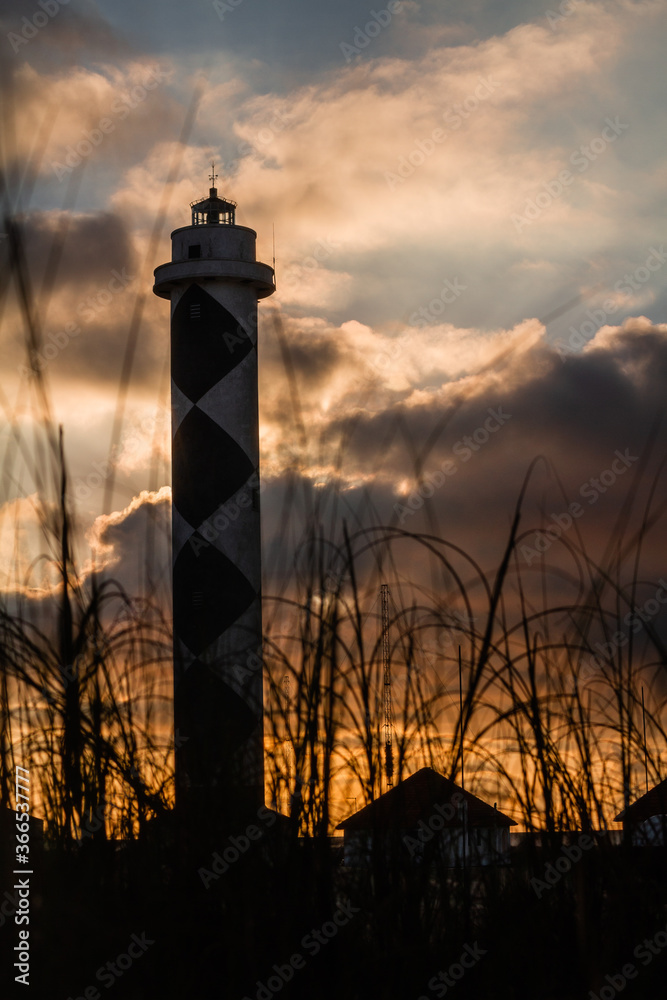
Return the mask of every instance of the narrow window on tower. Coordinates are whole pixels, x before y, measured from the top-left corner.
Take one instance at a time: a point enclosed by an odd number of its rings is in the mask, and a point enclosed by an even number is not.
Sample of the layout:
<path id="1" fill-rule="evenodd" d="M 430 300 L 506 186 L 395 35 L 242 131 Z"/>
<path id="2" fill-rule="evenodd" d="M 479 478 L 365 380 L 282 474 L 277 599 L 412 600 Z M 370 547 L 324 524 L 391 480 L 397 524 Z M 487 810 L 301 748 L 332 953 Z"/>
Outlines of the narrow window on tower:
<path id="1" fill-rule="evenodd" d="M 201 303 L 190 303 L 190 319 L 197 320 L 201 318 Z"/>
<path id="2" fill-rule="evenodd" d="M 188 255 L 189 259 L 201 258 L 201 245 L 190 245 L 188 249 Z"/>

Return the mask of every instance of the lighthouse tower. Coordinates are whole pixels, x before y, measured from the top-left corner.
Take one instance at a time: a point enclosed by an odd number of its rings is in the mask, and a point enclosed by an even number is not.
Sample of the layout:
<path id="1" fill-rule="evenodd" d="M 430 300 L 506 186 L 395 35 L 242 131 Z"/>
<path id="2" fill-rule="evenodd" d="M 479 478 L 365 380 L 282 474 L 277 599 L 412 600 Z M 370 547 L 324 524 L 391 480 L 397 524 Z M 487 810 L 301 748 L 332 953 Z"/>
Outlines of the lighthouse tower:
<path id="1" fill-rule="evenodd" d="M 256 231 L 235 224 L 235 203 L 220 196 L 212 185 L 208 197 L 191 204 L 192 224 L 172 232 L 172 261 L 155 269 L 154 293 L 171 301 L 172 500 L 175 744 L 177 810 L 236 812 L 259 808 L 264 802 L 263 753 L 263 706 L 257 354 L 257 301 L 275 291 L 274 268 L 256 261 Z M 212 168 L 211 186 L 217 176 Z"/>

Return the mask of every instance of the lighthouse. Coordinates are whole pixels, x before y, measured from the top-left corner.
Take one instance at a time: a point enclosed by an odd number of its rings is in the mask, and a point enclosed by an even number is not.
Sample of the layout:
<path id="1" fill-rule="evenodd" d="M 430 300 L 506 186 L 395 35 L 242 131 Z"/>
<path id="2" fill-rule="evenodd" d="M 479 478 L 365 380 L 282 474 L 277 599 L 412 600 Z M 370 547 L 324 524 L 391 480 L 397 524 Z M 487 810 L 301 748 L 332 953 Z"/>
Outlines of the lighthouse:
<path id="1" fill-rule="evenodd" d="M 171 301 L 172 509 L 174 710 L 177 810 L 233 815 L 260 807 L 264 802 L 261 580 L 258 413 L 257 302 L 275 292 L 274 268 L 256 260 L 256 231 L 236 224 L 236 202 L 218 196 L 213 166 L 209 196 L 191 204 L 191 224 L 172 231 L 172 260 L 155 269 L 154 293 Z"/>

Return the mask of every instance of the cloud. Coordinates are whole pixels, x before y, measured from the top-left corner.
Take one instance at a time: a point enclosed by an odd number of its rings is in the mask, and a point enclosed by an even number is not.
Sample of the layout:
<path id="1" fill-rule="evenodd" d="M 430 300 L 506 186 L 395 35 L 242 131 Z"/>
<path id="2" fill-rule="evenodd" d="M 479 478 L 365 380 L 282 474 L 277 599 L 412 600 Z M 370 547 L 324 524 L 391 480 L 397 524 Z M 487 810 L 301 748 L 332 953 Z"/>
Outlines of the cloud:
<path id="1" fill-rule="evenodd" d="M 56 278 L 56 292 L 61 293 L 73 288 L 74 296 L 79 298 L 89 290 L 100 289 L 107 286 L 113 270 L 136 273 L 136 264 L 131 232 L 123 218 L 116 213 L 102 210 L 95 212 L 34 211 L 21 220 L 21 229 L 33 287 L 38 289 L 44 280 L 48 263 L 55 251 L 59 251 Z"/>
<path id="2" fill-rule="evenodd" d="M 53 514 L 53 508 L 40 506 L 37 493 L 6 501 L 0 508 L 0 591 L 13 592 L 38 600 L 58 586 L 59 576 L 48 541 L 43 534 L 40 513 Z M 42 557 L 35 560 L 36 552 Z"/>
<path id="3" fill-rule="evenodd" d="M 307 491 L 324 483 L 330 494 L 338 492 L 356 522 L 401 523 L 408 531 L 435 530 L 492 565 L 499 558 L 522 483 L 532 461 L 542 455 L 524 503 L 524 528 L 538 529 L 542 517 L 567 511 L 569 502 L 580 501 L 587 515 L 580 524 L 592 554 L 599 558 L 614 535 L 614 524 L 629 493 L 638 490 L 632 521 L 636 529 L 659 462 L 667 451 L 664 420 L 643 474 L 638 473 L 653 427 L 664 413 L 664 388 L 667 360 L 667 327 L 640 318 L 602 329 L 583 353 L 564 359 L 547 345 L 536 327 L 523 344 L 518 330 L 496 337 L 485 360 L 495 351 L 496 363 L 481 370 L 472 364 L 467 374 L 435 382 L 433 360 L 425 361 L 431 384 L 390 388 L 393 373 L 378 373 L 371 405 L 352 407 L 345 373 L 356 366 L 344 333 L 370 338 L 374 334 L 367 329 L 317 331 L 317 336 L 335 340 L 338 351 L 315 348 L 314 357 L 328 358 L 328 377 L 323 380 L 324 365 L 305 366 L 297 346 L 295 364 L 310 445 L 301 452 L 289 408 L 276 406 L 267 417 L 271 429 L 265 473 L 279 485 L 288 469 L 297 470 Z M 273 510 L 270 487 L 265 504 L 277 532 L 286 515 Z M 661 551 L 664 528 L 661 521 L 656 525 L 653 552 Z M 660 572 L 659 558 L 646 552 L 651 571 Z M 281 396 L 276 369 L 272 369 L 277 401 Z M 422 480 L 430 484 L 423 499 L 417 491 Z M 401 365 L 409 370 L 409 353 Z M 419 354 L 419 342 L 409 346 Z"/>
<path id="4" fill-rule="evenodd" d="M 79 392 L 88 381 L 107 383 L 113 399 L 138 301 L 143 297 L 132 372 L 135 388 L 144 383 L 157 389 L 164 370 L 167 318 L 162 302 L 150 295 L 141 236 L 129 228 L 122 214 L 113 211 L 83 212 L 32 212 L 18 222 L 23 254 L 27 265 L 29 295 L 40 343 L 33 363 L 56 387 L 60 381 L 79 385 Z M 29 370 L 26 348 L 27 330 L 25 316 L 17 297 L 8 297 L 2 336 L 7 372 L 11 371 L 10 362 L 18 378 L 25 380 Z M 9 241 L 2 241 L 0 254 L 4 267 L 9 267 Z"/>
<path id="5" fill-rule="evenodd" d="M 14 176 L 15 171 L 27 170 L 33 176 L 39 176 L 42 184 L 56 202 L 64 200 L 67 182 L 78 180 L 89 171 L 95 172 L 97 182 L 148 151 L 167 130 L 173 132 L 181 126 L 182 112 L 165 86 L 173 72 L 167 59 L 160 63 L 137 56 L 116 63 L 99 61 L 93 66 L 71 64 L 43 69 L 28 61 L 11 65 L 8 101 L 16 120 L 6 152 L 10 177 L 18 192 L 19 177 Z"/>
<path id="6" fill-rule="evenodd" d="M 660 230 L 638 203 L 652 204 L 660 182 L 638 152 L 653 146 L 636 103 L 648 104 L 653 133 L 663 112 L 654 80 L 634 71 L 637 47 L 650 44 L 664 14 L 655 4 L 584 4 L 553 31 L 545 17 L 468 44 L 434 44 L 416 57 L 374 56 L 316 77 L 288 94 L 276 90 L 252 97 L 239 81 L 212 82 L 204 101 L 208 141 L 223 151 L 220 186 L 239 202 L 239 218 L 259 231 L 261 256 L 270 257 L 270 229 L 275 222 L 278 263 L 278 301 L 293 312 L 318 310 L 332 322 L 354 319 L 369 325 L 401 319 L 433 298 L 445 279 L 460 279 L 471 292 L 453 303 L 446 316 L 453 325 L 492 329 L 546 314 L 572 297 L 574 290 L 606 281 L 611 288 L 631 261 L 635 268 Z M 550 202 L 518 232 L 512 220 L 537 198 Z M 544 189 L 568 169 L 573 180 L 553 199 Z M 600 136 L 608 118 L 621 126 L 600 153 Z M 652 289 L 665 288 L 665 275 L 658 274 Z M 213 109 L 225 105 L 225 113 L 213 119 Z"/>
<path id="7" fill-rule="evenodd" d="M 160 86 L 108 138 L 115 143 L 123 126 L 129 129 L 119 147 L 110 213 L 131 230 L 134 255 L 144 261 L 159 206 L 166 203 L 169 213 L 155 257 L 140 272 L 141 289 L 149 284 L 151 268 L 169 258 L 168 230 L 188 222 L 188 203 L 204 192 L 208 160 L 223 151 L 220 187 L 239 202 L 238 221 L 258 229 L 258 257 L 270 260 L 272 222 L 276 227 L 278 290 L 274 301 L 296 316 L 318 315 L 337 327 L 354 320 L 371 327 L 402 321 L 434 300 L 445 281 L 459 281 L 467 290 L 429 323 L 486 332 L 510 328 L 529 316 L 545 316 L 574 295 L 607 283 L 609 293 L 627 266 L 638 267 L 657 229 L 649 222 L 639 243 L 631 223 L 637 209 L 636 191 L 646 198 L 646 164 L 632 161 L 644 128 L 636 118 L 579 174 L 569 159 L 583 145 L 595 139 L 608 116 L 626 122 L 628 86 L 621 67 L 634 63 L 636 47 L 654 35 L 662 13 L 656 4 L 583 4 L 553 30 L 544 19 L 511 27 L 500 34 L 456 44 L 434 38 L 427 51 L 400 56 L 370 52 L 355 65 L 342 65 L 287 93 L 275 91 L 252 95 L 251 70 L 242 73 L 238 64 L 210 71 L 199 114 L 207 139 L 182 148 L 174 138 L 180 113 L 172 94 L 189 100 L 193 74 L 170 75 L 170 97 Z M 131 88 L 151 66 L 145 57 L 115 67 L 79 68 L 46 79 L 30 66 L 21 69 L 27 120 L 45 88 L 62 106 L 50 142 L 66 146 L 109 100 Z M 572 183 L 518 233 L 510 220 L 568 166 L 574 178 Z M 614 322 L 659 300 L 667 269 L 621 306 Z M 145 312 L 151 339 L 157 339 L 164 326 L 164 310 L 149 297 Z M 410 23 L 431 23 L 435 12 L 427 5 L 422 12 L 410 11 Z M 549 325 L 549 337 L 561 337 L 569 316 Z M 180 178 L 165 188 L 169 168 L 180 157 Z M 103 177 L 104 171 L 95 152 L 89 163 Z M 96 361 L 84 350 L 78 370 Z M 102 347 L 103 371 L 113 370 Z M 651 94 L 651 116 L 661 114 Z M 438 127 L 445 138 L 431 139 Z M 148 351 L 148 370 L 156 355 Z"/>
<path id="8" fill-rule="evenodd" d="M 425 532 L 461 547 L 491 573 L 503 551 L 517 499 L 529 466 L 538 457 L 524 501 L 517 558 L 528 576 L 539 567 L 539 540 L 548 526 L 566 523 L 570 504 L 577 503 L 581 514 L 549 544 L 544 557 L 558 570 L 549 583 L 563 599 L 575 599 L 586 575 L 563 544 L 579 545 L 577 529 L 590 559 L 603 560 L 612 543 L 629 544 L 641 526 L 659 464 L 667 452 L 666 423 L 660 424 L 645 468 L 640 467 L 653 428 L 664 411 L 664 384 L 667 371 L 667 325 L 655 325 L 640 317 L 600 331 L 585 351 L 564 361 L 534 330 L 525 345 L 513 330 L 495 339 L 496 364 L 480 371 L 476 355 L 467 373 L 421 387 L 389 388 L 380 374 L 373 407 L 349 408 L 348 343 L 379 336 L 358 324 L 342 330 L 304 323 L 288 333 L 296 343 L 294 371 L 304 409 L 307 446 L 302 451 L 284 380 L 279 384 L 279 357 L 266 355 L 264 377 L 273 379 L 275 409 L 263 417 L 262 502 L 265 590 L 267 596 L 293 584 L 293 565 L 304 531 L 311 528 L 337 545 L 341 543 L 343 518 L 352 532 L 382 526 L 374 553 L 391 552 L 407 588 L 429 583 L 429 555 L 421 543 L 408 537 Z M 145 592 L 147 579 L 168 607 L 164 587 L 169 578 L 170 490 L 140 491 L 125 507 L 95 518 L 87 536 L 93 554 L 84 571 L 118 579 L 129 594 Z M 661 556 L 667 541 L 664 517 L 650 526 L 641 561 L 641 578 L 648 582 L 664 573 Z M 386 531 L 393 525 L 409 535 L 403 542 L 388 543 Z M 659 512 L 662 492 L 659 479 L 652 509 Z M 308 336 L 320 341 L 309 356 L 305 349 Z M 619 516 L 634 494 L 624 528 Z M 317 410 L 317 399 L 328 398 L 328 407 Z"/>
<path id="9" fill-rule="evenodd" d="M 77 8 L 57 1 L 46 4 L 46 12 L 37 2 L 32 7 L 18 0 L 7 0 L 3 4 L 0 26 L 6 50 L 5 68 L 10 67 L 12 59 L 16 62 L 28 61 L 34 66 L 49 70 L 83 61 L 92 56 L 99 58 L 102 53 L 110 59 L 126 58 L 132 54 L 132 46 L 103 16 L 98 5 L 86 0 L 78 0 Z"/>
<path id="10" fill-rule="evenodd" d="M 87 571 L 107 575 L 112 574 L 129 595 L 144 593 L 147 580 L 152 582 L 164 596 L 165 570 L 168 578 L 171 501 L 171 489 L 167 485 L 156 491 L 142 491 L 123 509 L 97 517 L 86 535 L 93 555 Z M 152 551 L 155 561 L 152 565 L 148 557 Z"/>
<path id="11" fill-rule="evenodd" d="M 282 354 L 274 323 L 281 323 L 295 377 L 302 414 L 312 435 L 323 434 L 339 419 L 341 434 L 349 421 L 380 421 L 396 407 L 418 410 L 425 399 L 437 398 L 440 405 L 453 403 L 464 396 L 489 390 L 501 380 L 506 389 L 512 379 L 523 377 L 518 366 L 500 371 L 493 369 L 508 352 L 520 357 L 543 338 L 544 328 L 531 320 L 510 331 L 498 330 L 486 336 L 477 330 L 457 329 L 450 324 L 411 326 L 396 324 L 376 330 L 356 321 L 348 321 L 337 327 L 313 317 L 297 319 L 269 313 L 264 320 L 260 369 L 260 395 L 261 417 L 265 435 L 275 442 L 285 441 L 288 456 L 293 453 L 294 435 L 275 428 L 290 423 L 295 415 L 284 405 L 288 390 L 282 365 Z"/>
<path id="12" fill-rule="evenodd" d="M 542 451 L 557 464 L 573 491 L 603 468 L 618 447 L 641 448 L 660 403 L 664 332 L 660 325 L 667 267 L 628 287 L 623 276 L 637 274 L 660 235 L 654 206 L 662 180 L 655 142 L 665 118 L 661 87 L 643 54 L 655 54 L 665 6 L 657 3 L 584 3 L 554 26 L 524 3 L 470 5 L 446 17 L 430 0 L 413 5 L 350 65 L 334 52 L 359 21 L 359 7 L 345 3 L 327 10 L 328 38 L 311 37 L 311 71 L 288 73 L 240 57 L 252 49 L 248 27 L 262 9 L 279 19 L 275 6 L 247 0 L 223 24 L 200 11 L 195 34 L 202 49 L 236 38 L 237 51 L 212 65 L 189 143 L 177 140 L 196 76 L 192 23 L 174 43 L 175 24 L 160 23 L 148 40 L 154 10 L 141 14 L 132 50 L 113 60 L 111 38 L 99 41 L 99 59 L 69 65 L 37 59 L 37 39 L 13 67 L 16 99 L 24 111 L 13 158 L 23 163 L 43 140 L 38 205 L 25 218 L 34 275 L 42 275 L 53 236 L 64 219 L 70 226 L 47 316 L 46 334 L 57 333 L 90 297 L 105 292 L 112 269 L 137 271 L 135 281 L 94 314 L 48 365 L 59 415 L 74 430 L 77 477 L 89 476 L 92 460 L 105 461 L 120 368 L 136 296 L 146 294 L 132 384 L 140 410 L 166 373 L 168 307 L 150 294 L 152 268 L 170 258 L 169 230 L 189 223 L 189 202 L 205 193 L 209 159 L 223 157 L 219 188 L 239 202 L 238 221 L 258 231 L 258 257 L 270 261 L 272 222 L 276 229 L 278 292 L 259 309 L 263 467 L 267 483 L 280 484 L 291 469 L 320 494 L 338 483 L 351 509 L 373 485 L 384 518 L 413 490 L 417 454 L 426 473 L 502 404 L 512 416 L 408 522 L 426 525 L 426 512 L 442 504 L 448 529 L 482 548 L 501 537 L 529 461 Z M 81 210 L 59 208 L 72 175 L 60 183 L 49 164 L 143 82 L 156 63 L 168 74 L 84 160 Z M 153 435 L 142 433 L 119 446 L 119 477 L 128 499 L 147 485 Z M 274 310 L 284 326 L 310 446 L 304 456 L 273 325 Z M 563 358 L 548 346 L 585 327 L 588 347 Z M 607 117 L 628 125 L 596 148 Z M 89 429 L 76 422 L 76 409 L 96 398 Z M 511 220 L 533 202 L 540 211 L 518 229 Z M 18 318 L 9 311 L 5 343 L 18 342 Z M 553 182 L 567 168 L 574 179 L 559 192 Z M 167 212 L 155 246 L 152 237 L 162 207 Z M 117 21 L 128 24 L 130 7 L 121 2 Z M 174 44 L 169 60 L 161 57 L 167 35 Z M 303 48 L 304 21 L 291 39 Z M 276 48 L 287 51 L 284 24 Z M 601 301 L 615 306 L 598 319 Z M 577 169 L 572 156 L 584 156 L 585 169 Z M 214 23 L 202 42 L 201 23 Z"/>

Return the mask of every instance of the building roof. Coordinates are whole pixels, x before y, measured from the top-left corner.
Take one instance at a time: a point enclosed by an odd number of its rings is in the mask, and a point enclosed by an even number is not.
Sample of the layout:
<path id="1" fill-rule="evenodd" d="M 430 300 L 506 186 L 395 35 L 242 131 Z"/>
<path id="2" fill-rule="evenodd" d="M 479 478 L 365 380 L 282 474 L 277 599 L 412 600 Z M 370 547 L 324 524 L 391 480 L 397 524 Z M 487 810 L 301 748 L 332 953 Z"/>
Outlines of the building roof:
<path id="1" fill-rule="evenodd" d="M 615 819 L 615 823 L 625 820 L 637 823 L 654 816 L 667 816 L 667 779 L 664 779 L 620 813 Z"/>
<path id="2" fill-rule="evenodd" d="M 517 825 L 513 820 L 429 767 L 424 767 L 336 826 L 346 831 L 394 827 L 404 830 L 416 829 L 420 821 L 427 822 L 435 815 L 442 816 L 445 827 L 459 827 L 461 823 L 460 803 L 464 800 L 467 804 L 467 825 L 474 827 L 513 826 Z"/>

